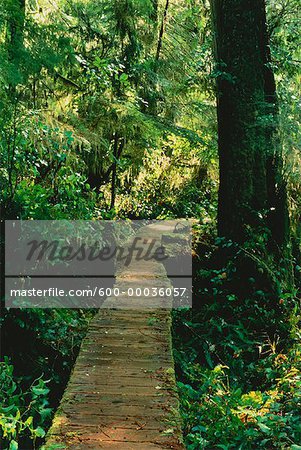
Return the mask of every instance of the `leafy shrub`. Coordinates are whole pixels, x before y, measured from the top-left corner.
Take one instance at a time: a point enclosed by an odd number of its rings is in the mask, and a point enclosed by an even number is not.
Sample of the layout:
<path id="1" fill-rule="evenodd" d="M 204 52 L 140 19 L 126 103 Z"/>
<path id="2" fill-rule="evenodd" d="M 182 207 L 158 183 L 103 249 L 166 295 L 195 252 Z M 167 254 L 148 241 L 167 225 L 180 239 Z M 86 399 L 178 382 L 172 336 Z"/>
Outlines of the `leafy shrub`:
<path id="1" fill-rule="evenodd" d="M 0 320 L 3 331 L 3 339 L 6 344 L 1 350 L 5 354 L 10 340 L 14 341 L 12 361 L 5 357 L 4 361 L 0 366 L 0 403 L 3 407 L 0 411 L 1 436 L 3 440 L 4 450 L 15 449 L 18 442 L 20 450 L 35 448 L 43 442 L 43 438 L 51 422 L 53 410 L 56 408 L 70 375 L 70 371 L 78 352 L 81 341 L 86 331 L 89 320 L 93 317 L 94 311 L 69 310 L 59 309 L 25 309 L 23 310 L 5 310 Z M 23 376 L 15 376 L 14 373 L 19 373 Z M 28 355 L 30 355 L 30 361 L 28 364 Z"/>
<path id="2" fill-rule="evenodd" d="M 3 446 L 3 450 L 12 450 L 23 449 L 19 445 L 20 440 L 22 443 L 32 440 L 34 444 L 45 436 L 45 429 L 49 423 L 52 411 L 49 407 L 48 398 L 49 389 L 46 381 L 41 378 L 35 380 L 25 392 L 21 390 L 19 380 L 14 375 L 14 368 L 7 357 L 0 364 L 0 383 L 1 387 L 0 394 L 0 434 Z"/>
<path id="3" fill-rule="evenodd" d="M 54 128 L 41 122 L 36 114 L 28 115 L 24 114 L 15 125 L 15 130 L 10 129 L 3 131 L 1 164 L 4 168 L 0 173 L 0 179 L 2 183 L 0 200 L 5 216 L 27 219 L 90 219 L 93 215 L 96 202 L 96 196 L 86 181 L 85 166 L 80 155 L 74 150 L 72 133 Z"/>
<path id="4" fill-rule="evenodd" d="M 190 383 L 178 383 L 184 422 L 185 442 L 188 449 L 193 450 L 202 448 L 241 449 L 267 448 L 272 449 L 298 449 L 301 443 L 300 418 L 301 383 L 300 346 L 299 349 L 293 348 L 285 355 L 280 353 L 265 360 L 263 365 L 259 363 L 253 370 L 265 367 L 263 374 L 268 380 L 255 390 L 245 390 L 240 387 L 240 380 L 231 378 L 231 368 L 220 364 L 211 369 L 206 368 L 197 363 L 193 363 L 185 367 L 185 376 Z"/>
<path id="5" fill-rule="evenodd" d="M 176 364 L 185 442 L 189 450 L 212 449 L 267 449 L 296 450 L 301 449 L 301 386 L 300 303 L 292 293 L 282 292 L 281 275 L 271 264 L 267 267 L 262 256 L 267 236 L 262 233 L 256 246 L 250 240 L 243 248 L 223 239 L 217 239 L 215 243 L 197 263 L 194 282 L 195 310 L 174 311 L 174 353 Z M 245 252 L 251 252 L 256 260 L 256 268 L 252 258 L 245 258 Z M 225 265 L 222 255 L 225 253 L 232 256 Z M 203 226 L 197 226 L 196 233 L 203 233 Z M 195 241 L 198 246 L 201 240 L 196 237 Z"/>

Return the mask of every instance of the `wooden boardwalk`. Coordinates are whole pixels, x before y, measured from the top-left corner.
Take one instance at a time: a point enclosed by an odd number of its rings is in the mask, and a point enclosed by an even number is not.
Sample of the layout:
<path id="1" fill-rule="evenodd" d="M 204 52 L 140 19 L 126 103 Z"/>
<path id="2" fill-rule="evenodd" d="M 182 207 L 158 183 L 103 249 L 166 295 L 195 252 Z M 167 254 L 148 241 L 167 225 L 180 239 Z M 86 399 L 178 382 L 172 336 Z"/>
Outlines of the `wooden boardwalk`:
<path id="1" fill-rule="evenodd" d="M 136 450 L 183 449 L 181 442 L 181 431 L 173 363 L 171 337 L 170 298 L 125 298 L 109 298 L 92 321 L 87 335 L 83 342 L 71 377 L 47 438 L 45 449 L 98 450 Z M 170 283 L 162 263 L 145 261 L 141 263 L 134 262 L 128 267 L 119 267 L 115 284 L 122 290 L 128 287 L 151 285 L 169 287 Z M 143 237 L 156 238 L 159 246 L 158 230 L 150 226 L 143 229 Z"/>

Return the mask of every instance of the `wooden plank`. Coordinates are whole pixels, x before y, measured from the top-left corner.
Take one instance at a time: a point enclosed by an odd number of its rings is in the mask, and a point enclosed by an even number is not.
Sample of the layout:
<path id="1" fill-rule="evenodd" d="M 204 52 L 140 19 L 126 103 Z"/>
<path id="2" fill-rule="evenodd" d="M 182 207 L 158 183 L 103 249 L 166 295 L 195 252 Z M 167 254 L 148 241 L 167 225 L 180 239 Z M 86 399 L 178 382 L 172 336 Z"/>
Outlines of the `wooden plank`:
<path id="1" fill-rule="evenodd" d="M 136 450 L 183 449 L 174 374 L 171 341 L 169 299 L 155 299 L 153 306 L 157 305 L 159 309 L 146 309 L 150 299 L 130 298 L 117 299 L 112 297 L 106 300 L 103 306 L 108 309 L 101 309 L 90 325 L 88 333 L 82 344 L 81 349 L 68 385 L 47 437 L 45 450 L 55 450 L 54 444 L 61 446 L 56 448 L 76 450 L 104 449 L 119 450 Z M 119 288 L 136 287 L 142 284 L 170 286 L 164 267 L 158 262 L 134 263 L 127 267 L 119 266 L 116 284 Z M 157 236 L 151 226 L 147 231 L 148 237 Z M 113 305 L 128 309 L 110 309 Z"/>

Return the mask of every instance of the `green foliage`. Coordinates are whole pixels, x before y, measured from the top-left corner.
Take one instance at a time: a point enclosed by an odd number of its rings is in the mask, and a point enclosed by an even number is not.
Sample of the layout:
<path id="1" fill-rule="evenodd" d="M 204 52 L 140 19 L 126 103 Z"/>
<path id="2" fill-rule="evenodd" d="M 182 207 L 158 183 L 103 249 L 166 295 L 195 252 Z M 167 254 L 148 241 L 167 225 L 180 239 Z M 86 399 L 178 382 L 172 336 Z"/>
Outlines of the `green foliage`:
<path id="1" fill-rule="evenodd" d="M 296 12 L 298 8 L 298 4 L 297 0 L 281 1 L 268 0 L 267 4 L 267 8 L 269 23 L 269 29 L 271 37 L 271 49 L 273 61 L 273 68 L 276 76 L 278 97 L 279 97 L 281 141 L 285 159 L 285 176 L 287 180 L 290 204 L 291 222 L 291 231 L 293 243 L 293 253 L 297 264 L 299 264 L 301 253 L 301 243 L 300 212 L 301 208 L 300 185 L 301 176 L 300 169 L 301 142 L 300 137 L 300 119 L 301 115 L 300 94 L 301 55 L 299 42 L 300 40 L 300 25 L 298 16 Z M 301 287 L 301 280 L 299 272 L 295 272 L 295 280 L 299 288 Z"/>
<path id="2" fill-rule="evenodd" d="M 45 436 L 45 429 L 48 425 L 53 410 L 49 406 L 48 399 L 49 389 L 46 384 L 49 383 L 41 378 L 34 381 L 26 391 L 22 391 L 20 387 L 18 378 L 14 377 L 13 366 L 6 357 L 0 364 L 0 382 L 1 386 L 0 397 L 0 435 L 3 447 L 3 450 L 15 450 L 20 449 L 18 442 L 21 438 L 27 437 L 35 443 Z"/>
<path id="3" fill-rule="evenodd" d="M 2 134 L 3 138 L 1 144 L 1 160 L 3 168 L 1 172 L 1 201 L 5 211 L 24 219 L 40 219 L 91 218 L 96 198 L 86 181 L 86 177 L 83 174 L 84 166 L 79 157 L 72 149 L 73 138 L 70 132 L 62 132 L 57 128 L 53 128 L 40 122 L 39 117 L 34 115 L 28 117 L 24 114 L 14 125 L 13 129 L 4 129 Z"/>
<path id="4" fill-rule="evenodd" d="M 22 329 L 34 332 L 38 340 L 42 342 L 55 351 L 57 355 L 66 358 L 66 365 L 72 363 L 85 333 L 89 322 L 95 312 L 94 310 L 58 309 L 27 309 L 16 311 L 14 315 L 8 312 L 4 315 L 3 320 L 6 318 L 13 318 L 14 322 Z M 51 374 L 53 378 L 56 374 Z M 57 381 L 59 384 L 59 376 Z"/>
<path id="5" fill-rule="evenodd" d="M 292 348 L 287 354 L 273 354 L 253 367 L 251 371 L 261 371 L 262 376 L 266 380 L 259 386 L 254 386 L 255 390 L 247 390 L 240 388 L 239 380 L 231 378 L 231 368 L 220 364 L 211 369 L 200 366 L 197 362 L 185 366 L 185 377 L 189 383 L 178 382 L 181 401 L 181 405 L 184 422 L 185 442 L 187 448 L 193 450 L 201 448 L 244 449 L 264 448 L 287 449 L 297 448 L 301 444 L 300 421 L 300 346 L 299 349 Z"/>
<path id="6" fill-rule="evenodd" d="M 222 269 L 210 271 L 210 281 L 203 270 L 194 282 L 197 311 L 179 311 L 174 313 L 174 353 L 179 382 L 178 383 L 186 447 L 192 450 L 201 448 L 246 449 L 261 448 L 290 449 L 301 444 L 300 421 L 301 415 L 300 402 L 301 398 L 300 333 L 300 308 L 297 301 L 292 315 L 292 302 L 289 297 L 283 296 L 275 306 L 275 310 L 271 310 L 269 295 L 265 292 L 257 290 L 249 299 L 240 300 L 237 294 L 230 293 L 231 280 L 227 280 L 230 273 Z M 197 286 L 203 283 L 206 287 L 197 293 Z M 254 283 L 255 279 L 250 279 L 250 284 Z M 211 284 L 212 291 L 207 288 Z"/>
<path id="7" fill-rule="evenodd" d="M 225 239 L 208 240 L 204 247 L 204 239 L 198 238 L 198 234 L 204 236 L 207 231 L 206 225 L 194 227 L 196 248 L 206 249 L 196 264 L 196 275 L 194 279 L 194 310 L 174 312 L 174 353 L 176 364 L 186 447 L 192 450 L 201 448 L 244 449 L 263 448 L 288 450 L 301 444 L 300 422 L 301 414 L 300 402 L 301 398 L 300 302 L 294 297 L 294 293 L 281 292 L 281 273 L 277 272 L 272 264 L 267 265 L 264 253 L 268 236 L 262 229 L 259 239 L 248 241 L 243 248 Z M 222 264 L 224 254 L 233 256 L 226 258 L 227 264 Z"/>
<path id="8" fill-rule="evenodd" d="M 211 52 L 208 27 L 208 11 L 202 2 L 180 2 L 170 6 L 168 13 L 168 25 L 163 32 L 160 55 L 156 55 L 163 11 L 161 5 L 156 9 L 151 1 L 129 1 L 111 2 L 90 0 L 73 2 L 59 1 L 58 8 L 43 1 L 38 11 L 32 3 L 27 3 L 25 12 L 16 3 L 6 0 L 6 7 L 1 23 L 3 31 L 0 48 L 4 63 L 0 79 L 4 91 L 2 121 L 4 152 L 2 180 L 10 198 L 4 200 L 5 210 L 10 210 L 9 216 L 39 218 L 73 218 L 89 218 L 94 208 L 93 202 L 97 201 L 101 216 L 106 216 L 111 194 L 109 185 L 115 163 L 117 179 L 116 192 L 123 197 L 125 191 L 123 181 L 127 179 L 126 186 L 139 183 L 137 179 L 141 167 L 153 151 L 158 154 L 167 133 L 185 137 L 196 144 L 202 127 L 195 115 L 200 109 L 214 109 L 204 103 L 199 87 L 200 83 L 210 84 L 208 75 L 199 70 L 207 61 Z M 56 170 L 49 170 L 46 177 L 39 176 L 38 163 L 45 174 L 50 155 L 37 149 L 37 141 L 44 140 L 42 127 L 48 127 L 49 142 L 53 165 L 56 151 L 57 155 Z M 178 208 L 178 192 L 171 208 L 173 215 L 191 215 L 192 209 L 185 205 L 190 198 L 198 198 L 194 180 Z M 10 28 L 10 19 L 18 22 L 20 40 L 15 43 L 12 35 L 14 51 L 9 53 L 10 40 L 5 39 L 5 30 Z M 66 143 L 51 134 L 62 135 L 72 130 L 74 145 L 66 151 Z M 204 121 L 207 136 L 203 143 L 209 147 L 208 155 L 214 147 L 207 138 L 210 134 L 207 117 Z M 150 214 L 153 216 L 168 214 L 169 202 Z M 24 164 L 22 157 L 27 162 L 26 175 L 22 166 L 22 177 L 17 163 Z M 114 136 L 118 136 L 119 150 L 114 156 Z M 174 171 L 178 178 L 182 169 L 175 160 Z M 101 198 L 88 192 L 87 180 Z M 32 115 L 29 120 L 23 110 L 29 110 Z M 66 160 L 58 162 L 61 154 Z M 8 164 L 9 173 L 4 172 Z M 150 216 L 147 212 L 139 216 Z M 169 197 L 174 195 L 172 188 Z"/>
<path id="9" fill-rule="evenodd" d="M 163 142 L 161 149 L 151 149 L 146 153 L 143 164 L 136 179 L 128 191 L 129 184 L 127 176 L 124 177 L 123 184 L 124 194 L 120 194 L 117 206 L 117 215 L 135 218 L 156 218 L 160 219 L 178 217 L 197 217 L 201 219 L 214 219 L 216 212 L 216 203 L 217 183 L 213 180 L 208 179 L 208 173 L 214 166 L 215 161 L 212 157 L 208 162 L 208 148 L 191 142 L 187 138 L 169 135 Z M 213 154 L 216 149 L 212 149 Z"/>
<path id="10" fill-rule="evenodd" d="M 89 321 L 94 316 L 94 311 L 54 309 L 48 310 L 31 309 L 27 310 L 16 310 L 12 313 L 6 310 L 1 319 L 3 330 L 3 337 L 5 341 L 11 338 L 8 334 L 12 326 L 18 337 L 22 336 L 23 340 L 28 341 L 26 345 L 26 355 L 22 354 L 22 343 L 16 344 L 14 349 L 13 364 L 6 356 L 0 366 L 0 427 L 0 432 L 5 450 L 12 448 L 27 449 L 40 445 L 51 422 L 53 411 L 57 406 L 57 399 L 53 398 L 55 392 L 62 394 L 65 385 L 67 381 L 81 342 L 85 334 Z M 14 364 L 18 372 L 26 371 L 23 376 L 14 376 Z M 27 367 L 28 354 L 30 357 L 30 366 Z"/>

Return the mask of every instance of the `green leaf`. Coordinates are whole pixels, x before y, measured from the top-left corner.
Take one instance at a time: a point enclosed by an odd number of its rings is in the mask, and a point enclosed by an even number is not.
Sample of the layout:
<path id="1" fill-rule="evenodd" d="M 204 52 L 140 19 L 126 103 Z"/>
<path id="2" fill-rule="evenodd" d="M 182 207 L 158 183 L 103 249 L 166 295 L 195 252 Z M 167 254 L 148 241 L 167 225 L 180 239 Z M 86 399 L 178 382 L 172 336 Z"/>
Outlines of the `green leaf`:
<path id="1" fill-rule="evenodd" d="M 31 416 L 29 417 L 28 417 L 24 424 L 24 425 L 29 427 L 32 423 L 33 421 L 33 417 Z"/>
<path id="2" fill-rule="evenodd" d="M 39 413 L 43 422 L 49 417 L 50 417 L 52 412 L 52 408 L 43 408 L 39 410 Z"/>
<path id="3" fill-rule="evenodd" d="M 258 423 L 258 425 L 262 432 L 267 433 L 269 433 L 271 431 L 269 427 L 267 425 L 260 423 Z"/>
<path id="4" fill-rule="evenodd" d="M 9 450 L 18 450 L 19 447 L 17 442 L 14 440 L 13 439 L 10 443 L 10 445 Z"/>
<path id="5" fill-rule="evenodd" d="M 3 407 L 2 406 L 1 411 L 6 414 L 10 412 L 16 408 L 16 406 L 14 405 L 12 405 L 7 407 Z"/>
<path id="6" fill-rule="evenodd" d="M 128 75 L 126 73 L 122 73 L 124 74 L 121 74 L 120 79 L 121 82 L 123 82 L 127 80 L 128 79 Z"/>
<path id="7" fill-rule="evenodd" d="M 36 437 L 41 437 L 42 439 L 45 435 L 45 430 L 40 427 L 37 427 L 34 431 L 34 433 Z"/>
<path id="8" fill-rule="evenodd" d="M 47 388 L 32 387 L 32 391 L 34 394 L 39 396 L 40 395 L 45 395 L 49 393 L 49 389 Z"/>

